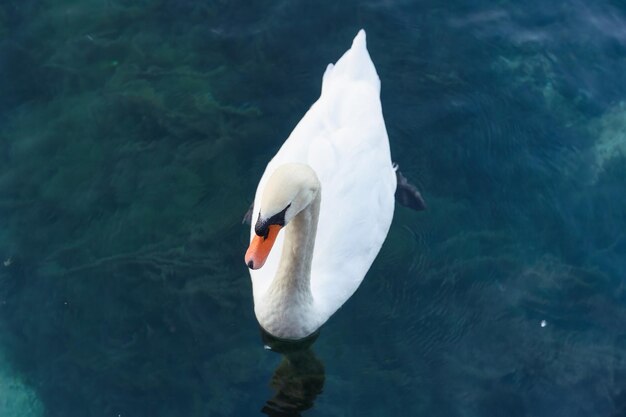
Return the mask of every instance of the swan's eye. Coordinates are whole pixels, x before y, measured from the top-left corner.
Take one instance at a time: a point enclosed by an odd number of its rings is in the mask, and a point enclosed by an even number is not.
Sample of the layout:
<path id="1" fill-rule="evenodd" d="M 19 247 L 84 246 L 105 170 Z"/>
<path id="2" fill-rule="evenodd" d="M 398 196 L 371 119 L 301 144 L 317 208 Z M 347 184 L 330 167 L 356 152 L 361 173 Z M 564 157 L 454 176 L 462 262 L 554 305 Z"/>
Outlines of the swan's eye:
<path id="1" fill-rule="evenodd" d="M 291 205 L 289 203 L 285 209 L 271 217 L 267 219 L 262 219 L 261 212 L 255 225 L 255 231 L 256 235 L 263 237 L 265 239 L 267 239 L 269 232 L 269 226 L 273 225 L 284 226 L 285 224 L 285 214 L 287 210 Z"/>
<path id="2" fill-rule="evenodd" d="M 261 214 L 259 214 L 259 217 L 255 225 L 255 235 L 265 238 L 263 239 L 267 239 L 269 232 L 269 225 L 267 221 L 263 221 L 261 217 Z"/>

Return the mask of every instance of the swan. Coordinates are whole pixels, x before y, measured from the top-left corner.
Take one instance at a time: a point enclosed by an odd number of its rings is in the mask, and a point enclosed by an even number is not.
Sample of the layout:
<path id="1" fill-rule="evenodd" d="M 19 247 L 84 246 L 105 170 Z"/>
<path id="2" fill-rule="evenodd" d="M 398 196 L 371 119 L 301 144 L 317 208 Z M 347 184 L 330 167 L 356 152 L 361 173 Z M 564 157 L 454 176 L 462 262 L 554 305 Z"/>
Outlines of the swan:
<path id="1" fill-rule="evenodd" d="M 252 279 L 255 315 L 262 329 L 274 337 L 294 340 L 306 338 L 316 332 L 356 291 L 377 255 L 387 235 L 392 220 L 398 178 L 421 200 L 417 190 L 398 174 L 391 160 L 389 143 L 380 100 L 380 81 L 367 49 L 365 30 L 360 30 L 354 39 L 351 48 L 334 64 L 329 64 L 323 76 L 321 95 L 300 121 L 266 168 L 257 188 L 253 205 L 247 216 L 251 219 L 250 244 L 244 258 Z"/>

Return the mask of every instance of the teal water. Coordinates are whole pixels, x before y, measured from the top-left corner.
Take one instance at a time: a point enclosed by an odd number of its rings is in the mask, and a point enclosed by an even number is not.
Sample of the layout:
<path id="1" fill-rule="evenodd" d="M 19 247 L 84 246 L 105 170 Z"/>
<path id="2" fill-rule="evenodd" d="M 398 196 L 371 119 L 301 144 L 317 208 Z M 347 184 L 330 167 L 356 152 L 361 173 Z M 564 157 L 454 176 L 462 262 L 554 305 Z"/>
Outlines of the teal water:
<path id="1" fill-rule="evenodd" d="M 274 1 L 106 0 L 4 0 L 0 5 L 0 315 L 0 416 L 141 417 L 288 415 L 323 416 L 626 416 L 626 4 L 622 1 L 509 1 Z M 427 199 L 428 210 L 419 214 L 398 206 L 388 239 L 359 291 L 325 326 L 311 347 L 280 354 L 266 350 L 252 310 L 251 284 L 243 260 L 248 232 L 241 224 L 264 166 L 318 95 L 324 67 L 343 53 L 360 27 L 367 29 L 369 49 L 382 81 L 382 101 L 394 159 Z"/>

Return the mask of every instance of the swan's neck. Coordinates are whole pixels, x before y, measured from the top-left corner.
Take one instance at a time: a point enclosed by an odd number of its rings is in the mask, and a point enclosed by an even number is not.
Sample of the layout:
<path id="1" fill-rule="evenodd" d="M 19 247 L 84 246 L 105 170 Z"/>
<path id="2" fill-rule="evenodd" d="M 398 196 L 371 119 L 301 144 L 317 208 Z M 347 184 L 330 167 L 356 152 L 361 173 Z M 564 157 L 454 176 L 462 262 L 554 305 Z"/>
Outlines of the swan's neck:
<path id="1" fill-rule="evenodd" d="M 280 292 L 287 292 L 291 295 L 297 294 L 304 297 L 311 297 L 310 288 L 310 273 L 318 222 L 320 203 L 319 192 L 314 201 L 293 218 L 285 228 L 285 236 L 281 258 L 277 272 L 270 289 Z"/>
<path id="2" fill-rule="evenodd" d="M 308 336 L 320 326 L 315 313 L 310 281 L 311 266 L 317 229 L 321 198 L 319 191 L 313 202 L 304 209 L 291 220 L 284 230 L 285 235 L 282 254 L 276 274 L 265 296 L 265 305 L 269 307 L 270 312 L 266 310 L 261 324 L 267 331 L 277 337 L 298 338 Z"/>

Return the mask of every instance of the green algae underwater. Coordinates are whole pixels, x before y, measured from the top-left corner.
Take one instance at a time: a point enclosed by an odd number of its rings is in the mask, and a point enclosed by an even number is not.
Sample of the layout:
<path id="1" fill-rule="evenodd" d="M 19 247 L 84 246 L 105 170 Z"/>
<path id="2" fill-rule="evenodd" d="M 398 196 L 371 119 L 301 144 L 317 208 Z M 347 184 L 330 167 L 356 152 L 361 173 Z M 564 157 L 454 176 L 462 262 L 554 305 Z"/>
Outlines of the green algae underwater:
<path id="1" fill-rule="evenodd" d="M 2 213 L 13 213 L 2 228 L 1 247 L 11 265 L 2 269 L 2 342 L 17 371 L 34 388 L 49 415 L 115 415 L 134 410 L 133 415 L 205 415 L 216 412 L 228 414 L 229 395 L 211 373 L 235 361 L 228 371 L 233 379 L 244 378 L 251 361 L 258 361 L 258 345 L 243 342 L 239 333 L 222 330 L 254 323 L 243 269 L 240 257 L 241 214 L 250 201 L 244 168 L 245 151 L 265 129 L 259 123 L 260 111 L 253 104 L 219 100 L 226 86 L 240 81 L 246 63 L 228 59 L 229 46 L 212 41 L 205 22 L 212 17 L 207 6 L 174 20 L 166 4 L 158 2 L 130 5 L 124 2 L 15 2 L 12 16 L 7 18 L 11 5 L 3 6 L 6 27 L 3 32 L 20 32 L 6 47 L 10 74 L 20 77 L 14 85 L 10 116 L 3 118 Z M 236 345 L 251 347 L 233 352 Z"/>
<path id="2" fill-rule="evenodd" d="M 598 30 L 624 22 L 626 10 L 616 2 L 561 7 L 535 2 L 472 3 L 208 1 L 8 1 L 0 3 L 0 258 L 0 415 L 5 416 L 224 416 L 260 414 L 282 376 L 291 373 L 289 358 L 265 351 L 252 309 L 251 285 L 243 260 L 248 232 L 241 222 L 264 166 L 318 94 L 324 66 L 339 57 L 359 28 L 366 27 L 369 48 L 382 80 L 382 99 L 393 152 L 404 173 L 423 190 L 430 208 L 420 216 L 399 207 L 386 244 L 359 291 L 323 329 L 313 348 L 309 382 L 287 386 L 318 396 L 301 407 L 307 415 L 556 416 L 618 416 L 626 412 L 626 300 L 623 281 L 626 271 L 626 134 L 624 43 L 619 31 Z"/>

